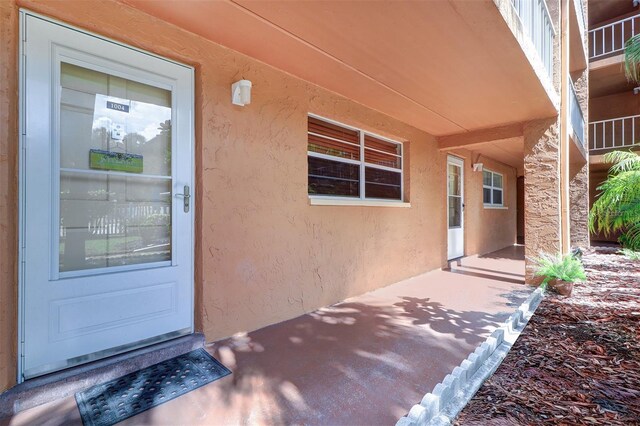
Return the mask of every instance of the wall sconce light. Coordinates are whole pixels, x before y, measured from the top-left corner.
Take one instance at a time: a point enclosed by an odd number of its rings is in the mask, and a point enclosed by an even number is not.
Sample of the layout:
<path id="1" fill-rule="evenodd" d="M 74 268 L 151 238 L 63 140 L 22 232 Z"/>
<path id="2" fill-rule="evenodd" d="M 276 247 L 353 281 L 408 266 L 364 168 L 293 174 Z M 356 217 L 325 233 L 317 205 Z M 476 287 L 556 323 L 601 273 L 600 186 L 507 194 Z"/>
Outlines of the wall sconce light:
<path id="1" fill-rule="evenodd" d="M 240 106 L 244 106 L 251 103 L 251 94 L 252 82 L 248 80 L 240 80 L 232 84 L 232 104 Z"/>
<path id="2" fill-rule="evenodd" d="M 483 171 L 483 163 L 475 163 L 471 166 L 473 166 L 473 170 L 474 172 Z"/>
<path id="3" fill-rule="evenodd" d="M 638 95 L 640 92 L 640 86 L 633 88 L 633 93 L 634 95 Z"/>

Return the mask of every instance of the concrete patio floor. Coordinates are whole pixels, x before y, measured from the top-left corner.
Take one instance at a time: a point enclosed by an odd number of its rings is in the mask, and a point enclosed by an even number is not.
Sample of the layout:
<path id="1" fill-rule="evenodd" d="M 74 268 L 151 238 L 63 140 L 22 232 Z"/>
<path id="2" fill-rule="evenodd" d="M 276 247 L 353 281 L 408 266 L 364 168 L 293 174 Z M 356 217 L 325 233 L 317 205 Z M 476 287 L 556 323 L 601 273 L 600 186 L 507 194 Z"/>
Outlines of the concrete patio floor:
<path id="1" fill-rule="evenodd" d="M 452 262 L 451 270 L 433 271 L 345 301 L 294 319 L 208 345 L 207 350 L 233 371 L 231 375 L 124 421 L 123 424 L 255 424 L 392 425 L 453 369 L 527 298 L 534 288 L 524 285 L 524 246 L 514 246 L 482 256 L 475 256 Z M 74 398 L 70 397 L 22 412 L 12 418 L 0 420 L 1 425 L 46 424 L 81 424 Z"/>

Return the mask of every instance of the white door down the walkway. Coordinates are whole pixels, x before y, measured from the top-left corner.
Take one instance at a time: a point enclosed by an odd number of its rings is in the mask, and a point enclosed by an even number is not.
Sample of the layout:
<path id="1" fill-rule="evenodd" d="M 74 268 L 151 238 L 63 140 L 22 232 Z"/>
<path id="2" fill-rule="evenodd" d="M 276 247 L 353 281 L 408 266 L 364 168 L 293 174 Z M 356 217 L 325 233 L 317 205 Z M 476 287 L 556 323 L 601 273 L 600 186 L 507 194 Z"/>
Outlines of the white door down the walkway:
<path id="1" fill-rule="evenodd" d="M 463 215 L 464 205 L 464 197 L 463 193 L 464 187 L 464 161 L 460 158 L 452 156 L 448 156 L 447 163 L 447 201 L 448 233 L 448 259 L 452 259 L 464 256 L 464 219 Z"/>

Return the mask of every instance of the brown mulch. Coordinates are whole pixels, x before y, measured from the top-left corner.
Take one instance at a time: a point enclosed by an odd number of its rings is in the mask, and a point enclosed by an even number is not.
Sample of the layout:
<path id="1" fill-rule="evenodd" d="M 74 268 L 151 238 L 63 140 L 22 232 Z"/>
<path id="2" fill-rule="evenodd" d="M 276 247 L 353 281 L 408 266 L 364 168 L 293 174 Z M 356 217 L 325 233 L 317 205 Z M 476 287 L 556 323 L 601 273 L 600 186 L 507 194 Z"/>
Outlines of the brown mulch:
<path id="1" fill-rule="evenodd" d="M 527 424 L 588 425 L 640 425 L 640 262 L 628 260 L 611 249 L 591 249 L 583 257 L 588 279 L 586 283 L 577 284 L 569 298 L 548 294 L 498 370 L 481 388 L 455 421 L 455 425 L 520 425 Z"/>

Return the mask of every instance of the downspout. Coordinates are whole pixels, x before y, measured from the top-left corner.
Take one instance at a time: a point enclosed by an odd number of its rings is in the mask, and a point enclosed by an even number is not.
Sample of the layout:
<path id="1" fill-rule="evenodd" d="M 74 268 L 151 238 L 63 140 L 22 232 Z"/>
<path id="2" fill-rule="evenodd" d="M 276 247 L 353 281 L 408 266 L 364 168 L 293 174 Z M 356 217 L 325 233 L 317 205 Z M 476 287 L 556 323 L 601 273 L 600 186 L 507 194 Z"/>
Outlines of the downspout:
<path id="1" fill-rule="evenodd" d="M 569 212 L 570 208 L 569 187 L 569 143 L 570 143 L 568 131 L 569 101 L 569 89 L 568 82 L 570 77 L 569 70 L 569 3 L 567 3 L 572 0 L 561 0 L 560 12 L 561 34 L 561 57 L 560 61 L 561 73 L 560 88 L 561 86 L 560 129 L 560 154 L 559 158 L 560 186 L 560 224 L 561 240 L 560 249 L 562 254 L 567 254 L 570 250 L 570 229 Z"/>

